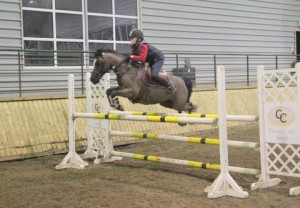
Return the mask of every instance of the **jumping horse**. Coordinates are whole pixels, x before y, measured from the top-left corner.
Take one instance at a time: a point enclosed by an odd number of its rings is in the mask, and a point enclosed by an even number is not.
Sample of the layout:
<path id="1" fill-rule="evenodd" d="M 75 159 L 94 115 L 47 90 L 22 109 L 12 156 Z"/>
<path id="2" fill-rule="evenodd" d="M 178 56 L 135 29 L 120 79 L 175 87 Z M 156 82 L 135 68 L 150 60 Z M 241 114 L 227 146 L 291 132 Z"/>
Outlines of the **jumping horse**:
<path id="1" fill-rule="evenodd" d="M 149 104 L 159 104 L 167 108 L 175 109 L 180 113 L 184 111 L 190 113 L 195 111 L 198 108 L 190 102 L 190 99 L 192 91 L 192 81 L 186 78 L 182 78 L 172 75 L 167 75 L 169 79 L 173 82 L 177 90 L 173 95 L 167 92 L 167 89 L 161 85 L 155 85 L 151 83 L 147 83 L 145 69 L 136 66 L 124 56 L 116 51 L 110 50 L 102 50 L 100 49 L 95 52 L 94 68 L 91 75 L 91 82 L 94 84 L 98 84 L 104 74 L 109 72 L 112 70 L 117 76 L 118 87 L 107 89 L 107 94 L 110 105 L 116 109 L 120 110 L 124 110 L 116 97 L 119 96 L 127 98 L 132 102 L 148 105 Z"/>

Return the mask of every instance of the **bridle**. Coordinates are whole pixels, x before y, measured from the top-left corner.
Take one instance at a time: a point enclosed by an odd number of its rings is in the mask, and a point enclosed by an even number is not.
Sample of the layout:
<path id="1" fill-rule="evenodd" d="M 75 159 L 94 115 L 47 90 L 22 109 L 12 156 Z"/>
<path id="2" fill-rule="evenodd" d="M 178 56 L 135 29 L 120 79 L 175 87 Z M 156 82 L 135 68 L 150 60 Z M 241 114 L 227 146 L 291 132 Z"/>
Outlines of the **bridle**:
<path id="1" fill-rule="evenodd" d="M 109 66 L 105 60 L 106 59 L 102 60 L 97 60 L 94 64 L 95 66 L 100 64 L 104 64 L 105 66 L 104 67 L 109 69 L 108 72 L 110 70 L 109 67 Z M 101 78 L 102 78 L 102 76 L 106 73 L 103 74 L 99 73 L 98 77 Z"/>
<path id="2" fill-rule="evenodd" d="M 103 60 L 98 60 L 95 62 L 95 66 L 97 64 L 104 64 L 107 69 L 108 67 L 108 71 L 112 70 L 116 70 L 117 71 L 120 66 L 125 63 L 126 63 L 126 60 L 125 59 L 120 61 L 116 66 L 114 65 L 113 64 L 110 68 L 107 62 L 105 60 L 105 57 L 101 57 L 104 58 Z M 116 72 L 117 77 L 120 78 L 128 71 L 128 69 L 126 70 L 121 73 L 120 72 Z M 104 74 L 99 73 L 99 78 L 101 78 Z"/>

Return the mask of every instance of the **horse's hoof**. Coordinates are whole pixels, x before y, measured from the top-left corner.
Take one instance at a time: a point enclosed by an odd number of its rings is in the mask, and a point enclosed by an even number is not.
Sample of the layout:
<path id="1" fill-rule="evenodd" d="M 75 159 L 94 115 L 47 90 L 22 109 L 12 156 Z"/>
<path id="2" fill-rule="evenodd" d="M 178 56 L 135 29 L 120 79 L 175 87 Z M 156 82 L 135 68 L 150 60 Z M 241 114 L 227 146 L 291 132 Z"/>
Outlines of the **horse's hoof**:
<path id="1" fill-rule="evenodd" d="M 116 109 L 120 111 L 124 111 L 124 109 L 122 105 L 119 105 Z"/>
<path id="2" fill-rule="evenodd" d="M 121 111 L 125 111 L 124 110 L 123 106 L 119 104 L 116 104 L 112 107 L 115 108 L 117 110 Z"/>
<path id="3" fill-rule="evenodd" d="M 188 124 L 186 123 L 179 122 L 178 125 L 184 127 L 182 126 L 186 126 Z"/>
<path id="4" fill-rule="evenodd" d="M 193 105 L 192 103 L 189 103 L 189 107 L 190 106 L 188 110 L 188 113 L 192 113 L 197 111 L 198 107 L 197 105 Z"/>
<path id="5" fill-rule="evenodd" d="M 115 108 L 119 106 L 120 104 L 119 100 L 117 98 L 113 98 L 112 102 L 113 100 L 113 106 L 115 106 Z"/>
<path id="6" fill-rule="evenodd" d="M 107 95 L 110 95 L 112 91 L 112 89 L 107 89 L 106 92 Z"/>

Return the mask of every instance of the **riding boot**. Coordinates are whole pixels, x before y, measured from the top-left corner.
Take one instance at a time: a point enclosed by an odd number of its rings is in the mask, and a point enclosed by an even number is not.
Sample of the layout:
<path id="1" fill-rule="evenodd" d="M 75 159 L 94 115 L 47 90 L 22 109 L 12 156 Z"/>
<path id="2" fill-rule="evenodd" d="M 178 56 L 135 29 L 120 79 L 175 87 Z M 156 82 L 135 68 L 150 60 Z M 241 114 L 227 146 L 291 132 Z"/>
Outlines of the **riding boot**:
<path id="1" fill-rule="evenodd" d="M 172 81 L 168 80 L 167 83 L 168 81 L 168 88 L 167 89 L 168 93 L 172 94 L 173 96 L 175 94 L 176 90 L 177 90 Z"/>
<path id="2" fill-rule="evenodd" d="M 167 89 L 167 92 L 173 95 L 175 94 L 176 90 L 175 86 L 174 86 L 173 82 L 172 82 L 169 80 L 167 80 L 159 76 L 155 76 L 151 78 L 154 79 L 154 80 L 159 82 L 164 85 Z"/>

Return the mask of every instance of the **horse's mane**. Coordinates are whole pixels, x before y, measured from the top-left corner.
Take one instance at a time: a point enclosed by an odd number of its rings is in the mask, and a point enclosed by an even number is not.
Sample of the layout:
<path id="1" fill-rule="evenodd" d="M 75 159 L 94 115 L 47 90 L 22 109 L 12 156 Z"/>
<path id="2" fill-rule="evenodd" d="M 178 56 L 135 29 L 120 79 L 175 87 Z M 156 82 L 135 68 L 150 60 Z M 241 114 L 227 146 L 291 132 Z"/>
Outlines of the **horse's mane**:
<path id="1" fill-rule="evenodd" d="M 94 52 L 95 57 L 103 56 L 101 55 L 104 53 L 112 53 L 121 57 L 124 57 L 124 54 L 122 54 L 115 50 L 111 49 L 97 49 L 95 53 Z"/>

